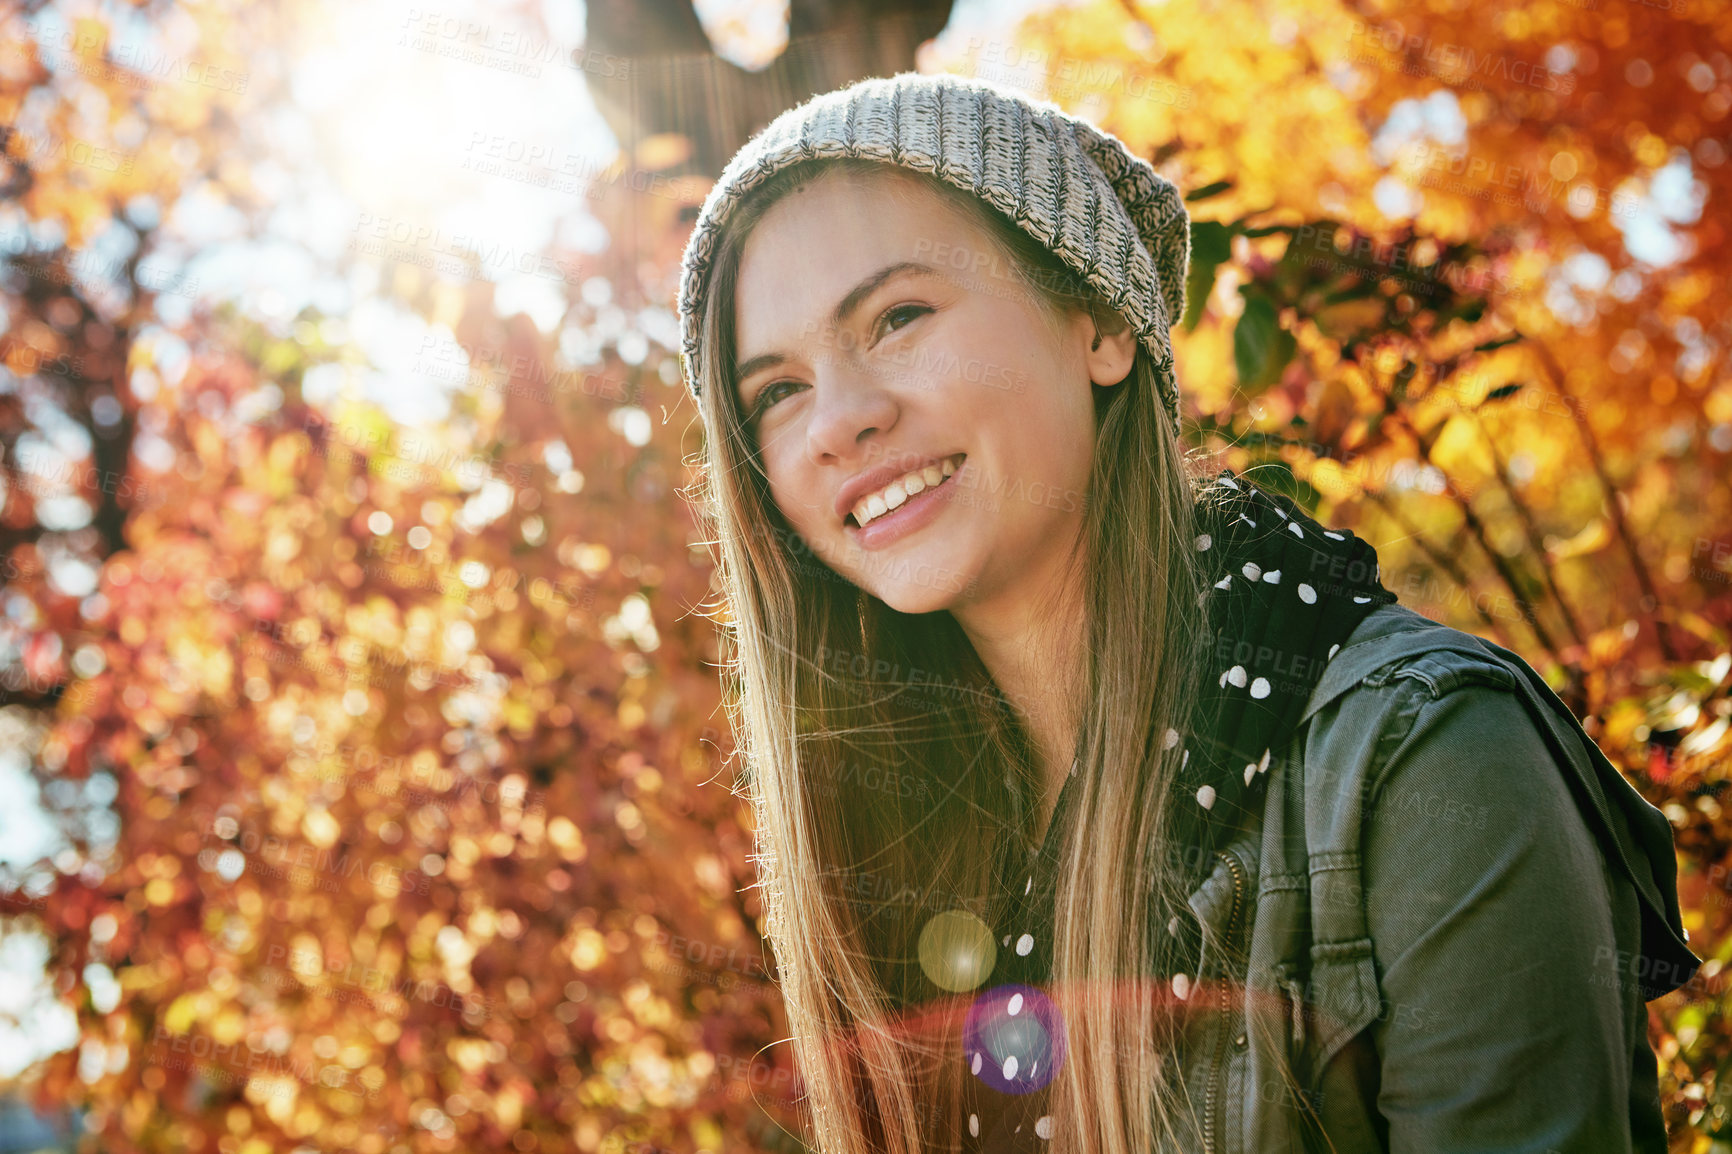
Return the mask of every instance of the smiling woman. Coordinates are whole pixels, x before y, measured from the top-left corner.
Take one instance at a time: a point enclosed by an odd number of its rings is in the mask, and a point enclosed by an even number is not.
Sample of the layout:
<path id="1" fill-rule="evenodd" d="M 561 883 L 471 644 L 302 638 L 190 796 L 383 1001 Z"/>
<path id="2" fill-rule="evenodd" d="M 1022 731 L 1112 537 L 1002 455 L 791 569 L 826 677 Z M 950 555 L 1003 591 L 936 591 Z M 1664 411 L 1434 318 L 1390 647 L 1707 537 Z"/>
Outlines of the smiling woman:
<path id="1" fill-rule="evenodd" d="M 977 80 L 903 73 L 818 97 L 772 122 L 723 172 L 688 241 L 680 301 L 685 364 L 707 434 L 698 506 L 718 545 L 730 704 L 757 826 L 766 917 L 819 1149 L 828 1154 L 929 1150 L 1210 1151 L 1665 1148 L 1641 1001 L 1682 983 L 1695 968 L 1678 920 L 1669 826 L 1611 767 L 1520 657 L 1395 606 L 1369 544 L 1230 473 L 1194 477 L 1184 464 L 1168 326 L 1182 311 L 1190 229 L 1176 188 L 1087 123 Z M 1482 967 L 1513 950 L 1560 981 L 1543 992 Z M 1633 982 L 1604 964 L 1627 957 Z"/>
<path id="2" fill-rule="evenodd" d="M 811 859 L 785 853 L 776 940 L 787 981 L 815 983 L 793 1014 L 814 1013 L 815 1033 L 831 1040 L 931 1001 L 930 966 L 921 966 L 921 936 L 939 910 L 975 908 L 1000 923 L 1012 915 L 993 894 L 998 875 L 1021 868 L 1053 814 L 1081 733 L 1088 626 L 1081 567 L 1092 553 L 1122 592 L 1141 586 L 1148 597 L 1117 602 L 1138 653 L 1117 652 L 1123 684 L 1108 675 L 1095 697 L 1149 718 L 1147 733 L 1118 732 L 1118 757 L 1151 738 L 1185 699 L 1182 678 L 1154 678 L 1152 667 L 1182 668 L 1196 643 L 1197 569 L 1187 523 L 1156 514 L 1192 501 L 1156 361 L 1131 325 L 1053 253 L 984 202 L 923 174 L 867 160 L 841 158 L 793 166 L 769 178 L 735 211 L 716 249 L 703 329 L 705 363 L 731 367 L 704 396 L 716 429 L 710 475 L 740 483 L 712 489 L 730 574 L 752 575 L 734 600 L 764 616 L 738 630 L 742 669 L 777 667 L 790 681 L 759 688 L 757 798 L 776 828 L 804 827 Z M 906 1019 L 915 1034 L 883 1049 L 868 1030 L 859 1040 L 869 1081 L 882 1070 L 881 1088 L 852 1107 L 863 1115 L 913 1119 L 934 1094 L 960 1109 L 969 1088 L 942 1065 L 943 1035 L 921 1038 L 918 1016 Z M 1159 816 L 1150 781 L 1121 780 L 1088 801 L 1113 866 L 1094 932 L 1135 942 L 1149 919 L 1122 866 Z M 930 786 L 905 798 L 812 789 L 826 765 L 860 762 L 911 767 Z M 862 903 L 835 880 L 884 873 L 919 902 Z M 1071 1037 L 1092 1025 L 1105 1038 L 1121 1013 L 1105 990 L 1095 1006 L 1077 1006 Z M 820 655 L 838 651 L 870 655 L 868 677 L 826 675 Z M 936 706 L 899 672 L 912 667 L 958 689 Z M 859 1096 L 807 1069 L 815 1105 L 836 1092 L 838 1109 Z M 1084 499 L 1093 484 L 1127 494 L 1118 518 Z M 782 550 L 790 539 L 823 564 L 801 569 Z M 775 749 L 794 747 L 787 778 L 770 771 Z M 821 991 L 827 979 L 849 993 L 834 1007 Z M 1093 1055 L 1077 1054 L 1069 1069 L 1086 1076 Z M 1123 465 L 1153 457 L 1129 484 Z M 918 1064 L 934 1064 L 934 1082 L 919 1085 Z M 1160 528 L 1152 550 L 1136 524 Z M 823 943 L 853 942 L 841 956 Z"/>

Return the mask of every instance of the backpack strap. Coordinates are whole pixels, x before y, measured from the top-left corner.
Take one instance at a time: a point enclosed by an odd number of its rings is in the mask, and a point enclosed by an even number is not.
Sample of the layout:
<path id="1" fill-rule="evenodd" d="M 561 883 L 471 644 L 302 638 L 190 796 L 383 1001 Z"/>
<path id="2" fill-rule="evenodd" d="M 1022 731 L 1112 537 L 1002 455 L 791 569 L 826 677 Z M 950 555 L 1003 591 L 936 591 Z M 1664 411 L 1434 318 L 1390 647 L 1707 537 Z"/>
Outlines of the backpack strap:
<path id="1" fill-rule="evenodd" d="M 1501 646 L 1437 623 L 1405 607 L 1390 604 L 1366 618 L 1327 665 L 1304 709 L 1300 725 L 1389 663 L 1440 650 L 1458 651 L 1501 666 L 1515 677 L 1519 694 L 1569 782 L 1571 791 L 1609 861 L 1631 881 L 1642 899 L 1642 944 L 1631 973 L 1649 1001 L 1686 984 L 1702 963 L 1687 946 L 1676 889 L 1677 864 L 1670 822 L 1660 810 L 1646 800 L 1605 755 L 1558 696 L 1523 657 Z"/>

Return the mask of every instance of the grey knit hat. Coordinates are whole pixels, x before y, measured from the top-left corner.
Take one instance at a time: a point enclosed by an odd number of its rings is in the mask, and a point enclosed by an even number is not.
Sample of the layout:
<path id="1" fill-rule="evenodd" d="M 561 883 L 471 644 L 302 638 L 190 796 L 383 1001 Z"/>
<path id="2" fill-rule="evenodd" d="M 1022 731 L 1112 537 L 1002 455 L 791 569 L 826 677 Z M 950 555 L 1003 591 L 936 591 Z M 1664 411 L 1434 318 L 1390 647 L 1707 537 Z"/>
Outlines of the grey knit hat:
<path id="1" fill-rule="evenodd" d="M 679 300 L 682 367 L 694 398 L 699 390 L 699 332 L 715 243 L 741 197 L 774 173 L 806 159 L 852 157 L 878 161 L 932 174 L 985 200 L 1055 253 L 1128 320 L 1154 358 L 1163 398 L 1176 424 L 1180 415 L 1169 329 L 1183 315 L 1190 248 L 1189 217 L 1178 189 L 1112 135 L 1054 105 L 979 78 L 907 72 L 864 80 L 812 98 L 776 117 L 732 158 L 707 196 L 683 254 Z"/>

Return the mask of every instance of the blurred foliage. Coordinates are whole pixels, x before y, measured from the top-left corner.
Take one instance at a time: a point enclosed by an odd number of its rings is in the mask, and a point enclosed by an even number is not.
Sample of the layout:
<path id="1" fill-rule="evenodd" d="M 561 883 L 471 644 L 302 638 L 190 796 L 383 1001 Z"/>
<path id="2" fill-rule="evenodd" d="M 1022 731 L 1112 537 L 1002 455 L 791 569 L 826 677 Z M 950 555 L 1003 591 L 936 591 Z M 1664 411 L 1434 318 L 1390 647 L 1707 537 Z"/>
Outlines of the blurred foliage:
<path id="1" fill-rule="evenodd" d="M 80 1041 L 23 1079 L 37 1103 L 83 1106 L 92 1151 L 568 1151 L 794 1149 L 798 1096 L 758 918 L 750 812 L 730 794 L 712 626 L 693 609 L 712 596 L 710 558 L 679 495 L 698 436 L 667 342 L 680 251 L 704 182 L 693 177 L 646 195 L 614 183 L 588 203 L 619 245 L 568 261 L 566 331 L 594 353 L 576 361 L 520 314 L 499 318 L 490 286 L 397 266 L 384 281 L 397 303 L 454 332 L 466 386 L 449 421 L 411 430 L 362 403 L 308 404 L 306 373 L 362 361 L 340 318 L 307 313 L 275 326 L 227 309 L 157 307 L 190 289 L 146 265 L 161 213 L 195 182 L 249 204 L 244 129 L 285 92 L 262 50 L 271 25 L 219 5 L 142 7 L 210 68 L 201 84 L 142 77 L 114 58 L 103 21 L 85 17 L 49 61 L 17 16 L 0 23 L 6 201 L 33 241 L 7 251 L 0 377 L 0 748 L 26 759 L 68 847 L 1 881 L 6 928 L 46 934 L 52 986 L 75 1016 Z M 1704 0 L 1403 9 L 1229 0 L 1199 10 L 1124 0 L 1035 12 L 1010 40 L 923 50 L 922 63 L 1016 84 L 1100 122 L 1192 193 L 1191 305 L 1175 339 L 1197 446 L 1374 542 L 1402 603 L 1524 653 L 1676 830 L 1687 928 L 1707 964 L 1697 981 L 1649 1007 L 1674 1149 L 1699 1152 L 1732 1133 L 1719 1073 L 1732 1057 L 1721 966 L 1732 956 L 1732 822 L 1722 814 L 1731 753 L 1732 385 L 1724 212 L 1732 78 L 1725 23 Z M 1640 226 L 1678 250 L 1660 267 L 1632 259 L 1625 235 Z M 1644 193 L 1681 183 L 1684 209 L 1658 216 Z M 1417 216 L 1384 215 L 1419 193 Z"/>

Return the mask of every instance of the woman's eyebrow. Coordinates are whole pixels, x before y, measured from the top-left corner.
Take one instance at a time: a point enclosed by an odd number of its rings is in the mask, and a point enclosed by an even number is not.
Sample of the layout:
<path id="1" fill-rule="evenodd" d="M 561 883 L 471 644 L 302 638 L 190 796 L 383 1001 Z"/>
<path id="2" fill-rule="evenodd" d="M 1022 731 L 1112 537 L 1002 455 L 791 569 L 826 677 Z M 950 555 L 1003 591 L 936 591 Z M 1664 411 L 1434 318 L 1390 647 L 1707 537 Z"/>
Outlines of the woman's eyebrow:
<path id="1" fill-rule="evenodd" d="M 839 328 L 874 291 L 893 277 L 903 274 L 942 276 L 940 270 L 923 262 L 913 261 L 902 261 L 886 265 L 864 278 L 842 297 L 830 314 L 829 327 Z M 780 353 L 765 353 L 750 358 L 741 364 L 737 372 L 737 380 L 743 382 L 759 371 L 782 363 L 786 358 Z"/>

